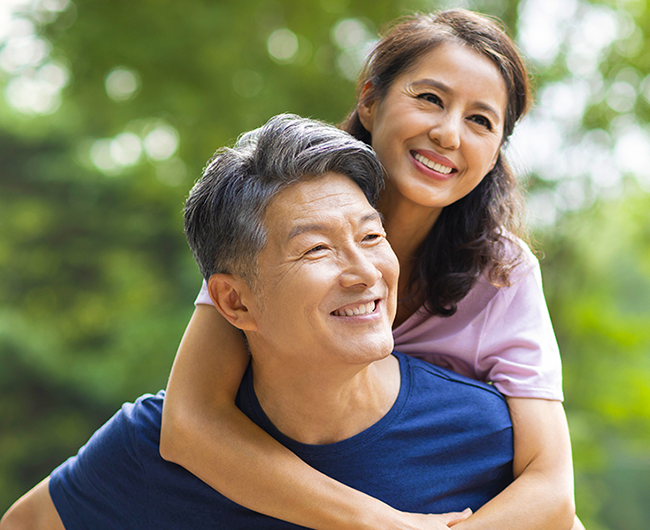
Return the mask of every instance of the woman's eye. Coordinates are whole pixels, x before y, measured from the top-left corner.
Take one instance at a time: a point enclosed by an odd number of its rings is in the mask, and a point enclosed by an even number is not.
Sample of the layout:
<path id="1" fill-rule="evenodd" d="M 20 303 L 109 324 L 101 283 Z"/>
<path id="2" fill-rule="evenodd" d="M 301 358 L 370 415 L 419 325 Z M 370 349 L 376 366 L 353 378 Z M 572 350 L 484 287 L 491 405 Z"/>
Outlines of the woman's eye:
<path id="1" fill-rule="evenodd" d="M 440 98 L 436 95 L 431 93 L 424 93 L 419 95 L 418 94 L 418 99 L 422 99 L 429 102 L 437 105 L 442 106 L 442 102 Z"/>
<path id="2" fill-rule="evenodd" d="M 374 241 L 382 237 L 382 235 L 377 233 L 371 233 L 373 234 L 369 234 L 364 237 L 364 241 Z"/>
<path id="3" fill-rule="evenodd" d="M 473 121 L 479 125 L 486 128 L 486 129 L 491 131 L 493 128 L 492 124 L 490 120 L 484 116 L 478 115 L 476 115 L 469 118 Z"/>

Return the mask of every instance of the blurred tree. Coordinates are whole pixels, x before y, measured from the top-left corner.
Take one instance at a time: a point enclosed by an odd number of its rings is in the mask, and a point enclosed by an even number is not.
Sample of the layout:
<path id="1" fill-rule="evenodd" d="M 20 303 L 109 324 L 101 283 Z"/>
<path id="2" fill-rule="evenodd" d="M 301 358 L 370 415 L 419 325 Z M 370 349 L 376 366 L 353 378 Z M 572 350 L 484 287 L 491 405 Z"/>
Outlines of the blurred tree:
<path id="1" fill-rule="evenodd" d="M 610 527 L 643 528 L 648 517 L 650 464 L 650 325 L 650 222 L 646 212 L 650 204 L 650 195 L 635 193 L 614 201 L 598 202 L 588 210 L 566 215 L 552 231 L 540 234 L 540 241 L 545 253 L 543 268 L 547 298 L 563 355 L 566 393 L 578 486 L 578 503 L 588 528 Z"/>

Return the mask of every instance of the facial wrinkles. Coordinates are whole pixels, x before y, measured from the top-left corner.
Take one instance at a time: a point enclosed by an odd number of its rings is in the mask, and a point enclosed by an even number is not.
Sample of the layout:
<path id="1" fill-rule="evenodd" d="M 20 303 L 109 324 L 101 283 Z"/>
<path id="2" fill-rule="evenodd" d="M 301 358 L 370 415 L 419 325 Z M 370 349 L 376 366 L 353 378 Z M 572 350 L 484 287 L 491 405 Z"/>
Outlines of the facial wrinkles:
<path id="1" fill-rule="evenodd" d="M 322 195 L 312 199 L 309 192 L 303 193 L 305 202 L 294 207 L 283 206 L 274 218 L 282 219 L 281 224 L 275 226 L 269 236 L 280 242 L 275 248 L 274 252 L 276 265 L 270 270 L 268 280 L 275 286 L 279 286 L 287 279 L 291 279 L 302 267 L 314 265 L 317 260 L 308 259 L 305 255 L 312 245 L 323 244 L 331 250 L 338 265 L 346 258 L 340 254 L 350 241 L 354 241 L 355 235 L 368 218 L 378 214 L 373 210 L 369 212 L 354 212 L 351 220 L 345 211 L 358 209 L 358 202 L 346 193 L 334 191 L 326 195 Z M 337 212 L 334 216 L 329 212 Z"/>
<path id="2" fill-rule="evenodd" d="M 320 265 L 326 260 L 335 263 L 339 268 L 347 261 L 359 259 L 354 253 L 358 252 L 357 245 L 357 238 L 361 237 L 359 233 L 362 228 L 355 223 L 340 219 L 333 223 L 331 221 L 325 225 L 315 226 L 310 230 L 298 236 L 292 241 L 287 242 L 283 263 L 285 271 L 283 275 L 290 271 L 306 266 Z M 306 254 L 318 245 L 323 245 L 326 250 L 315 250 L 315 255 L 312 259 Z"/>

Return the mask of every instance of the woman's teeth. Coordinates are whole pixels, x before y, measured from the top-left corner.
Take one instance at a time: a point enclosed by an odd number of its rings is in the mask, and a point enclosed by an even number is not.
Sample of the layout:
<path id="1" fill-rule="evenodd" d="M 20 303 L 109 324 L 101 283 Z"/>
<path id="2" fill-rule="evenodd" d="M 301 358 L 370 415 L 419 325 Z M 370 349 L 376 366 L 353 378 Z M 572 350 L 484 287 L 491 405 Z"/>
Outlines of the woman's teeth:
<path id="1" fill-rule="evenodd" d="M 333 312 L 333 316 L 343 316 L 341 317 L 350 316 L 348 317 L 369 314 L 375 311 L 376 303 L 373 301 L 366 304 L 362 304 L 358 306 L 353 308 L 349 308 L 342 310 L 338 310 Z"/>
<path id="2" fill-rule="evenodd" d="M 436 163 L 425 157 L 419 154 L 414 152 L 413 157 L 428 168 L 443 174 L 450 174 L 453 170 L 452 168 Z"/>

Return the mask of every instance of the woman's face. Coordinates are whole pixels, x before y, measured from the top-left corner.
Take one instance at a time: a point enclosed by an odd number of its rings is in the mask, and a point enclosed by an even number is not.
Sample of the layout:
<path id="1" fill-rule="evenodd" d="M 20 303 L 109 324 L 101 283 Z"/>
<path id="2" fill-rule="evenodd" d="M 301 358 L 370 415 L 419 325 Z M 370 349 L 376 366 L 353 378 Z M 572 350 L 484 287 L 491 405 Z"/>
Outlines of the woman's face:
<path id="1" fill-rule="evenodd" d="M 387 191 L 390 202 L 403 200 L 426 208 L 440 209 L 457 201 L 475 188 L 496 163 L 502 140 L 507 101 L 507 92 L 504 80 L 495 64 L 486 57 L 461 44 L 445 42 L 419 59 L 411 68 L 396 79 L 382 100 L 370 102 L 359 107 L 359 115 L 362 123 L 372 136 L 372 145 L 388 174 Z"/>

